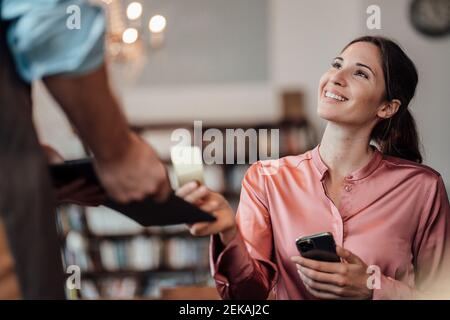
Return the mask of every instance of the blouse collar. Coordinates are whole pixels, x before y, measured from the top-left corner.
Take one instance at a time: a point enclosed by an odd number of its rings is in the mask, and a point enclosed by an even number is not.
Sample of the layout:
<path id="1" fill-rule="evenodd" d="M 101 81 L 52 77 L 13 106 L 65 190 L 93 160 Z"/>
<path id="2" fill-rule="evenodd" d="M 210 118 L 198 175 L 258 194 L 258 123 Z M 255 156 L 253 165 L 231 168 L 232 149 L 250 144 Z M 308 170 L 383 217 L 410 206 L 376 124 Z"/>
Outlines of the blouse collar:
<path id="1" fill-rule="evenodd" d="M 346 176 L 346 180 L 359 180 L 364 178 L 368 176 L 378 167 L 380 163 L 383 158 L 383 154 L 376 147 L 372 146 L 374 153 L 369 163 L 351 173 Z M 324 180 L 325 174 L 329 169 L 322 159 L 320 155 L 319 150 L 320 144 L 310 151 L 311 157 L 314 165 L 318 170 L 320 174 L 320 180 Z"/>

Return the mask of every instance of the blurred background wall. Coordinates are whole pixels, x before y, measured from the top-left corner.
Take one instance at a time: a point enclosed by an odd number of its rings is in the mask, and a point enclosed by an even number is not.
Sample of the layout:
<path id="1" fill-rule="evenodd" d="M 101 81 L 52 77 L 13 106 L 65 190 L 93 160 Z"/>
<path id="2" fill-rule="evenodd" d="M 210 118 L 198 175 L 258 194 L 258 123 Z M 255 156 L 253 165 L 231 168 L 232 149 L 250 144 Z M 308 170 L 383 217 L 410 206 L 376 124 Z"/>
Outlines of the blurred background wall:
<path id="1" fill-rule="evenodd" d="M 215 0 L 161 1 L 143 1 L 145 16 L 163 12 L 168 20 L 164 46 L 148 54 L 147 61 L 135 68 L 139 72 L 118 68 L 112 70 L 113 83 L 123 104 L 125 112 L 132 123 L 186 122 L 196 120 L 235 124 L 241 122 L 248 123 L 275 119 L 280 116 L 281 101 L 280 94 L 285 89 L 301 89 L 304 93 L 304 103 L 311 120 L 321 134 L 325 124 L 316 114 L 317 88 L 319 77 L 329 66 L 331 60 L 347 42 L 357 36 L 365 34 L 379 34 L 395 38 L 405 49 L 419 69 L 419 84 L 416 96 L 411 105 L 417 121 L 425 153 L 425 162 L 443 175 L 448 190 L 450 183 L 450 146 L 447 141 L 450 136 L 450 110 L 448 106 L 450 99 L 450 69 L 448 59 L 450 55 L 450 37 L 432 38 L 424 36 L 414 29 L 410 21 L 410 0 L 317 0 L 313 1 L 301 0 Z M 81 156 L 82 149 L 61 114 L 39 83 L 35 87 L 35 115 L 41 139 L 53 145 L 69 158 Z M 367 7 L 373 3 L 381 7 L 381 30 L 370 30 L 366 27 Z M 122 1 L 125 7 L 129 1 Z"/>

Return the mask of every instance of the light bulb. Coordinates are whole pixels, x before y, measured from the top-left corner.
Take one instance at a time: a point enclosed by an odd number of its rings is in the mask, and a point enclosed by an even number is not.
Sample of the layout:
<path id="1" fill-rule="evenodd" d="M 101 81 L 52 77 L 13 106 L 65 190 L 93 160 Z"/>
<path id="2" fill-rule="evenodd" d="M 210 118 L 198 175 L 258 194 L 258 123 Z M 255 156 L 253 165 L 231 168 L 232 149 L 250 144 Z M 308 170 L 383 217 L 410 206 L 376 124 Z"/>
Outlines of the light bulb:
<path id="1" fill-rule="evenodd" d="M 142 14 L 142 7 L 141 3 L 137 2 L 133 2 L 128 5 L 126 13 L 129 20 L 135 20 L 139 18 Z"/>
<path id="2" fill-rule="evenodd" d="M 128 28 L 123 32 L 122 37 L 123 42 L 127 44 L 131 44 L 133 43 L 137 40 L 138 36 L 138 31 L 134 28 Z"/>
<path id="3" fill-rule="evenodd" d="M 166 25 L 166 19 L 164 16 L 160 15 L 155 15 L 150 19 L 149 24 L 149 30 L 153 33 L 159 33 L 163 31 L 165 29 Z"/>

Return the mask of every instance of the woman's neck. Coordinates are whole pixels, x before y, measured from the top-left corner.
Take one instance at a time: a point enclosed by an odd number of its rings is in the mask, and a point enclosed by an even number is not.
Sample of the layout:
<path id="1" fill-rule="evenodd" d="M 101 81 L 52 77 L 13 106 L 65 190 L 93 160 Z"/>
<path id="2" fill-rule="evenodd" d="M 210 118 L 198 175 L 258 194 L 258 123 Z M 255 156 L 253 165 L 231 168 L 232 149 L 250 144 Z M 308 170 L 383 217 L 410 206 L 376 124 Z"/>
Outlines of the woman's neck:
<path id="1" fill-rule="evenodd" d="M 351 128 L 345 127 L 329 122 L 326 128 L 319 148 L 320 156 L 329 169 L 331 175 L 333 176 L 342 177 L 362 167 L 368 163 L 372 157 L 373 151 L 369 144 L 370 142 L 370 133 L 367 128 Z"/>

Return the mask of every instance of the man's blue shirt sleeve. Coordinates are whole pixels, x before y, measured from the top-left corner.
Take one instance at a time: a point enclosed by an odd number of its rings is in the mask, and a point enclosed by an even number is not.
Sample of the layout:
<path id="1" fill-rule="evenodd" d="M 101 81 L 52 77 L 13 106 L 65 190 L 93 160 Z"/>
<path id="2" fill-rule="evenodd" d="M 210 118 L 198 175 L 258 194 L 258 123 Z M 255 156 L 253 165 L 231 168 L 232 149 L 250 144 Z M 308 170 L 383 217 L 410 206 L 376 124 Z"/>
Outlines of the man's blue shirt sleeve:
<path id="1" fill-rule="evenodd" d="M 9 22 L 7 33 L 8 44 L 15 60 L 18 71 L 23 79 L 29 82 L 49 75 L 60 74 L 71 74 L 75 75 L 87 73 L 99 67 L 104 62 L 104 53 L 105 17 L 103 10 L 99 7 L 90 4 L 84 0 L 2 0 L 2 15 L 1 19 Z M 76 6 L 79 10 L 79 29 L 73 29 L 73 11 L 69 10 L 70 6 Z"/>

